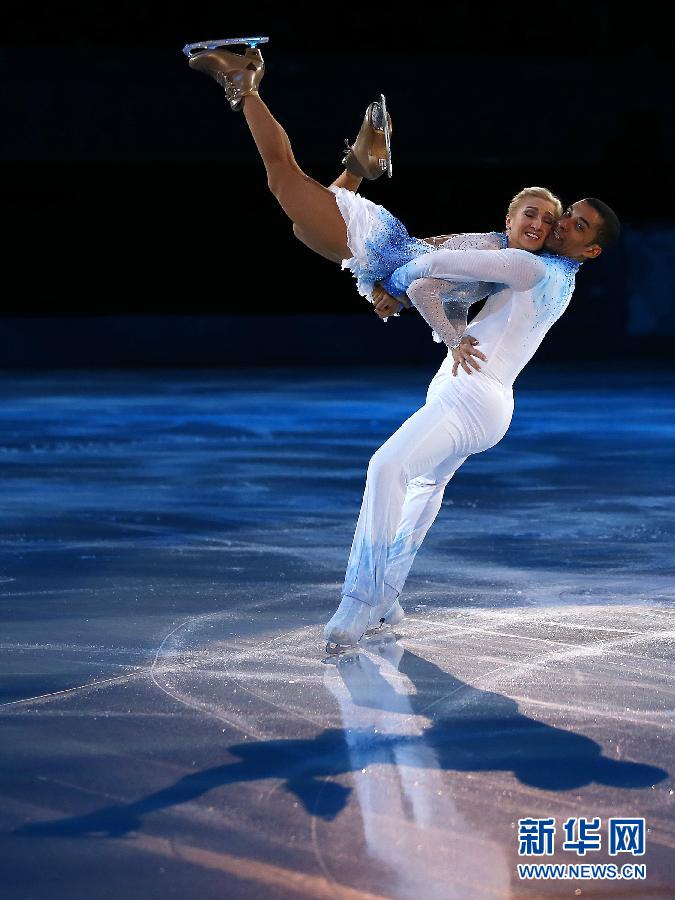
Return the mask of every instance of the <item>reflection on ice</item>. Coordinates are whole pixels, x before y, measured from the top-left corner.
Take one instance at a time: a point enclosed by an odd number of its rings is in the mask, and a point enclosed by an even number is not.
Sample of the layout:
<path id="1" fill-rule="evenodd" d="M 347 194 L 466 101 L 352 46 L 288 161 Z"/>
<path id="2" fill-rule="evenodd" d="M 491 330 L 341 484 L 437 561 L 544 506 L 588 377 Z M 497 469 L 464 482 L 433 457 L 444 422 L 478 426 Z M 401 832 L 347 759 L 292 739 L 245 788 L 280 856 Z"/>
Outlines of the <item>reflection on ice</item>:
<path id="1" fill-rule="evenodd" d="M 395 897 L 419 896 L 422 890 L 427 898 L 465 898 L 474 896 L 476 865 L 481 865 L 481 896 L 508 895 L 509 876 L 506 854 L 498 845 L 475 841 L 472 823 L 465 821 L 451 795 L 437 753 L 423 737 L 430 720 L 414 712 L 410 701 L 416 686 L 398 669 L 406 652 L 392 635 L 367 643 L 374 656 L 362 654 L 326 668 L 325 684 L 338 702 L 342 717 L 366 845 L 369 855 L 382 863 L 391 874 L 391 883 L 386 885 Z M 395 741 L 383 740 L 387 735 L 397 736 Z M 417 738 L 413 741 L 400 740 L 405 736 Z"/>
<path id="2" fill-rule="evenodd" d="M 667 773 L 658 767 L 608 758 L 597 743 L 582 734 L 548 725 L 521 714 L 517 702 L 499 693 L 482 690 L 460 680 L 400 645 L 393 636 L 364 643 L 362 652 L 325 669 L 324 683 L 339 705 L 353 775 L 354 795 L 362 820 L 368 854 L 385 865 L 394 878 L 395 896 L 416 896 L 423 886 L 426 897 L 510 896 L 509 847 L 491 837 L 485 823 L 473 821 L 471 807 L 457 804 L 449 771 L 512 772 L 522 784 L 544 791 L 568 791 L 595 782 L 620 788 L 647 788 L 666 779 Z"/>

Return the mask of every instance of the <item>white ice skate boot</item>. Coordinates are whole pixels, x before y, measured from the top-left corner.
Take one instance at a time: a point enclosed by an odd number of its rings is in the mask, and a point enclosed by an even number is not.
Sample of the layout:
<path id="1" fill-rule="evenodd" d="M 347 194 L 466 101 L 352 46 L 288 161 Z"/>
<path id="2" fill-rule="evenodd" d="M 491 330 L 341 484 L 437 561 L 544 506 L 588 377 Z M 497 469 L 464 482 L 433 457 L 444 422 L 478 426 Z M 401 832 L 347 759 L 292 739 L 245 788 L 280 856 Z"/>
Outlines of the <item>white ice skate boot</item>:
<path id="1" fill-rule="evenodd" d="M 351 597 L 343 597 L 335 613 L 324 629 L 324 636 L 327 642 L 325 651 L 330 655 L 338 655 L 356 646 L 369 627 L 373 608 L 364 602 Z"/>
<path id="2" fill-rule="evenodd" d="M 384 629 L 388 626 L 393 627 L 400 623 L 405 618 L 405 614 L 397 598 L 378 622 L 375 622 L 367 629 L 366 634 L 368 636 L 380 633 Z"/>

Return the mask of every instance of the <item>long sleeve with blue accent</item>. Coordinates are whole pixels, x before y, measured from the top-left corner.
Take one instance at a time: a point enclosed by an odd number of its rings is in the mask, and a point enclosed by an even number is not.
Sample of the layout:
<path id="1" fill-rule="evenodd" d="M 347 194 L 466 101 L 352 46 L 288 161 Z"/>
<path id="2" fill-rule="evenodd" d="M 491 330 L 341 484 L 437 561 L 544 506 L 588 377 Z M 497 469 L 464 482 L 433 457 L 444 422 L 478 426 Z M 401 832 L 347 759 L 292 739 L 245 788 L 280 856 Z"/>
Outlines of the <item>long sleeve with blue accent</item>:
<path id="1" fill-rule="evenodd" d="M 540 259 L 528 251 L 513 249 L 487 251 L 466 249 L 458 250 L 440 249 L 423 255 L 396 269 L 383 285 L 393 296 L 402 296 L 415 280 L 422 278 L 435 278 L 460 282 L 483 281 L 506 285 L 515 291 L 529 291 L 546 276 L 546 267 Z"/>

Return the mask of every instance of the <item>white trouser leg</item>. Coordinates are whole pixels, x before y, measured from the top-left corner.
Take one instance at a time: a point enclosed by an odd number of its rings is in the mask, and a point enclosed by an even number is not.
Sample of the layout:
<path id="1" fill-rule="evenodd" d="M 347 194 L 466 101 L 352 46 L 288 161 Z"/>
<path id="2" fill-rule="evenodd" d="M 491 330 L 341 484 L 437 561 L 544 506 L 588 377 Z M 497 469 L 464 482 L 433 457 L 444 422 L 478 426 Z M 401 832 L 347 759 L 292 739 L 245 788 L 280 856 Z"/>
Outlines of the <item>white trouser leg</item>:
<path id="1" fill-rule="evenodd" d="M 385 576 L 385 597 L 393 603 L 402 590 L 417 552 L 423 542 L 428 531 L 438 515 L 446 486 L 465 458 L 459 460 L 452 458 L 446 462 L 452 467 L 449 473 L 438 471 L 429 476 L 421 476 L 410 481 L 408 485 L 400 521 L 396 535 L 388 553 Z"/>
<path id="2" fill-rule="evenodd" d="M 384 592 L 386 601 L 391 605 L 400 595 L 417 552 L 440 509 L 445 489 L 450 480 L 463 461 L 452 458 L 445 461 L 433 472 L 414 479 L 408 484 L 400 521 L 394 541 L 388 553 Z M 426 400 L 427 404 L 437 397 L 442 398 L 453 384 L 450 380 L 452 359 L 450 354 L 430 383 Z"/>
<path id="3" fill-rule="evenodd" d="M 387 440 L 370 461 L 363 500 L 350 555 L 342 595 L 355 598 L 371 606 L 380 606 L 390 602 L 392 593 L 400 589 L 424 536 L 437 515 L 445 486 L 456 470 L 469 455 L 485 450 L 499 441 L 508 428 L 513 410 L 512 392 L 489 379 L 473 383 L 447 381 L 443 390 L 437 392 Z"/>

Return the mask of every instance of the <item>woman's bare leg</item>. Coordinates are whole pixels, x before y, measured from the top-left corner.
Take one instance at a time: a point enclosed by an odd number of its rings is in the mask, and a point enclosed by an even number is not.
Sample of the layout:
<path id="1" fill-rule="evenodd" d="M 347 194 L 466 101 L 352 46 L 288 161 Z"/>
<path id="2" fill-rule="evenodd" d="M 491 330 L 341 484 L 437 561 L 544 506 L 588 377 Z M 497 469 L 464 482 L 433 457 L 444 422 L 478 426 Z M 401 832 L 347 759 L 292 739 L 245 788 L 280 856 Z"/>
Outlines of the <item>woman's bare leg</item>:
<path id="1" fill-rule="evenodd" d="M 298 165 L 294 157 L 288 136 L 283 128 L 272 115 L 267 106 L 256 93 L 244 97 L 243 112 L 266 169 L 269 187 L 283 209 L 294 224 L 294 233 L 312 249 L 336 263 L 353 256 L 347 243 L 347 235 L 345 223 L 337 205 L 334 194 L 327 188 L 305 174 Z M 344 178 L 340 176 L 337 182 Z"/>
<path id="2" fill-rule="evenodd" d="M 362 182 L 362 177 L 352 174 L 345 169 L 332 183 L 331 186 L 344 188 L 352 192 L 357 192 Z"/>
<path id="3" fill-rule="evenodd" d="M 293 230 L 295 237 L 316 253 L 332 261 L 340 262 L 339 261 L 314 239 L 308 234 L 302 230 L 298 224 L 294 223 Z M 352 192 L 356 192 L 363 180 L 361 176 L 354 175 L 345 170 L 332 182 L 331 186 L 343 188 Z"/>

